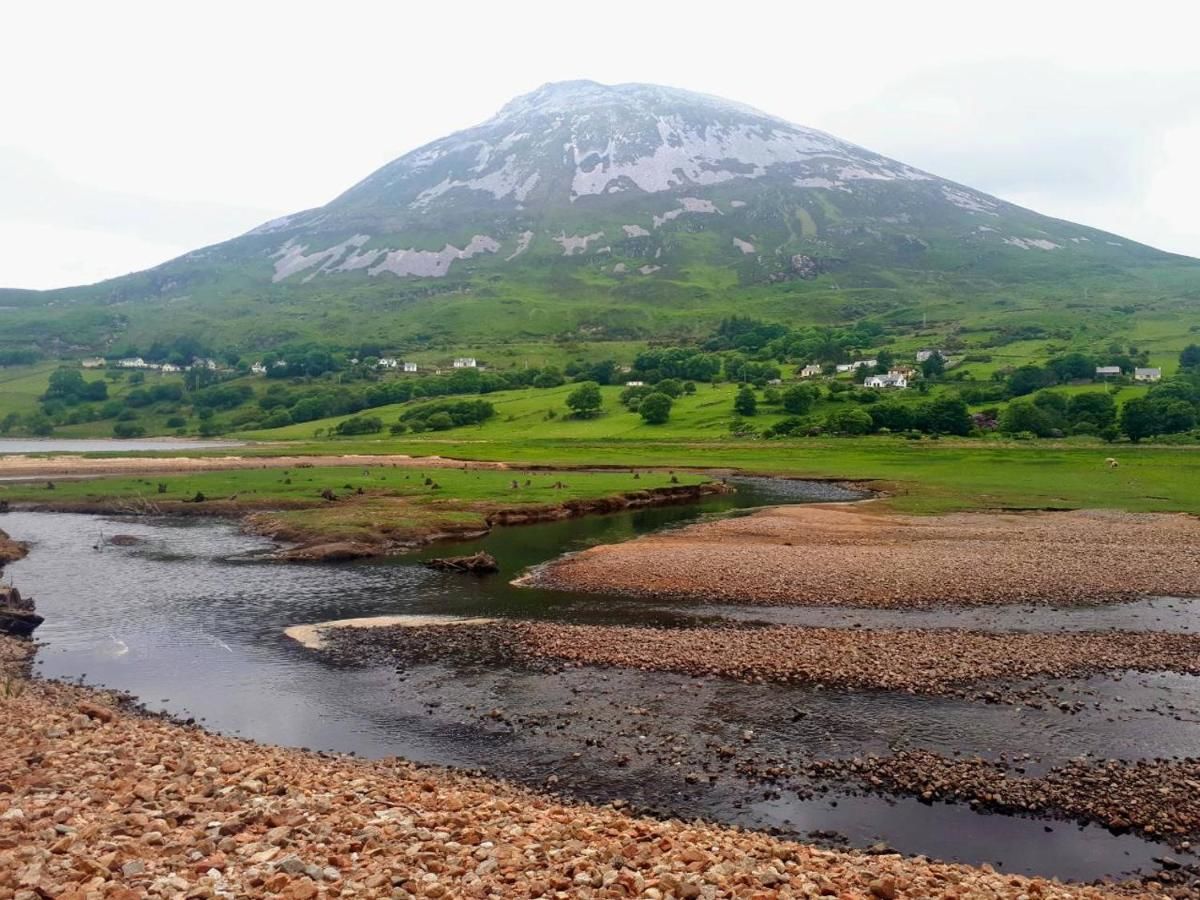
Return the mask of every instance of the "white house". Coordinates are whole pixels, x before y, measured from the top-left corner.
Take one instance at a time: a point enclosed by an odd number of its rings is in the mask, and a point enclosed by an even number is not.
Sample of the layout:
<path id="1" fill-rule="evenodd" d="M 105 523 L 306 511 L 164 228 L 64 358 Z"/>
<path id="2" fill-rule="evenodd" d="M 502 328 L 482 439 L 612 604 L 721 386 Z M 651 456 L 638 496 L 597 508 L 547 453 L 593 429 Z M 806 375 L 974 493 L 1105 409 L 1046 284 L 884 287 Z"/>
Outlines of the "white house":
<path id="1" fill-rule="evenodd" d="M 196 368 L 212 370 L 218 369 L 218 364 L 213 358 L 200 358 L 198 357 L 193 359 L 192 364 L 192 368 Z"/>
<path id="2" fill-rule="evenodd" d="M 1095 370 L 1095 377 L 1100 378 L 1117 377 L 1121 376 L 1122 372 L 1121 368 L 1118 366 L 1098 366 Z"/>
<path id="3" fill-rule="evenodd" d="M 456 358 L 453 362 L 453 368 L 459 369 L 464 368 L 477 368 L 477 363 L 476 358 L 464 357 L 462 358 Z"/>
<path id="4" fill-rule="evenodd" d="M 142 369 L 147 368 L 147 364 L 142 357 L 137 357 L 133 358 L 124 358 L 119 360 L 117 364 L 119 368 L 137 368 Z"/>
<path id="5" fill-rule="evenodd" d="M 804 378 L 814 377 L 820 375 L 822 371 L 822 367 L 817 364 L 807 364 L 799 372 L 799 377 Z"/>
<path id="6" fill-rule="evenodd" d="M 267 371 L 267 367 L 261 362 L 256 362 L 250 366 L 250 371 L 255 375 L 265 375 Z"/>
<path id="7" fill-rule="evenodd" d="M 922 363 L 936 355 L 942 356 L 944 360 L 945 355 L 941 349 L 923 349 L 916 352 L 916 363 Z"/>
<path id="8" fill-rule="evenodd" d="M 95 358 L 85 358 L 81 360 L 81 367 L 86 369 L 103 368 L 106 363 L 104 359 L 99 357 Z"/>
<path id="9" fill-rule="evenodd" d="M 873 368 L 878 364 L 876 359 L 865 359 L 856 361 L 846 364 L 838 364 L 835 370 L 839 373 L 851 372 L 864 367 Z"/>
<path id="10" fill-rule="evenodd" d="M 644 386 L 645 382 L 638 380 L 626 381 L 625 386 L 628 387 L 639 387 Z"/>
<path id="11" fill-rule="evenodd" d="M 1162 374 L 1160 368 L 1136 367 L 1134 373 L 1134 380 L 1140 382 L 1156 382 L 1161 380 Z"/>
<path id="12" fill-rule="evenodd" d="M 381 368 L 398 368 L 399 362 L 396 358 L 388 357 L 381 357 L 378 362 L 378 366 Z"/>
<path id="13" fill-rule="evenodd" d="M 403 371 L 406 373 L 416 373 L 418 370 L 418 365 L 414 362 L 409 362 L 407 361 L 403 363 Z"/>
<path id="14" fill-rule="evenodd" d="M 875 375 L 867 377 L 864 382 L 865 387 L 871 388 L 888 389 L 886 388 L 905 389 L 908 385 L 907 379 L 904 375 L 889 373 L 885 375 Z"/>
<path id="15" fill-rule="evenodd" d="M 182 367 L 168 362 L 162 364 L 160 368 L 163 373 L 177 373 L 182 371 Z"/>

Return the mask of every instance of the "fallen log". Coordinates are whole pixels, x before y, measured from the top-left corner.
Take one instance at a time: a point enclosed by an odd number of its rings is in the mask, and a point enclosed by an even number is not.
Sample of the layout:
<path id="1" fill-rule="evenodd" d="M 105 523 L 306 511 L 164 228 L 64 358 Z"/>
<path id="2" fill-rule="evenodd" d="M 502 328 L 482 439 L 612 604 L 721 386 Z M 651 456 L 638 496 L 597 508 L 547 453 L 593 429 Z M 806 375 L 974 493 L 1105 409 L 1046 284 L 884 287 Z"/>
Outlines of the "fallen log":
<path id="1" fill-rule="evenodd" d="M 465 556 L 429 559 L 423 564 L 427 567 L 438 570 L 475 574 L 479 575 L 499 572 L 499 566 L 495 558 L 485 552 L 480 552 Z"/>

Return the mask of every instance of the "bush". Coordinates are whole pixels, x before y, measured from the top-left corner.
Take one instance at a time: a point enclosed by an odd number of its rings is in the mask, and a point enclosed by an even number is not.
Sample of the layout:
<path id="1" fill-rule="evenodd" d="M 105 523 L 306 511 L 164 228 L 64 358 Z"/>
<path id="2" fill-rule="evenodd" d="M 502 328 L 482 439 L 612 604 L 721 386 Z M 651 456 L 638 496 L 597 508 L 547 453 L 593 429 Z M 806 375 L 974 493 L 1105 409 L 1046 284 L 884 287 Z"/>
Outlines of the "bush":
<path id="1" fill-rule="evenodd" d="M 784 391 L 781 398 L 783 407 L 786 412 L 795 416 L 806 415 L 812 408 L 819 396 L 820 390 L 815 385 L 807 384 L 793 386 Z"/>
<path id="2" fill-rule="evenodd" d="M 393 435 L 403 435 L 408 429 L 407 424 L 401 421 L 398 421 L 389 426 L 389 432 Z"/>
<path id="3" fill-rule="evenodd" d="M 600 413 L 602 405 L 602 396 L 598 383 L 591 381 L 581 383 L 567 398 L 566 404 L 577 418 L 593 418 Z"/>
<path id="4" fill-rule="evenodd" d="M 648 424 L 662 424 L 668 421 L 672 405 L 672 399 L 666 394 L 656 392 L 650 394 L 642 399 L 638 409 L 643 420 Z"/>
<path id="5" fill-rule="evenodd" d="M 757 412 L 757 399 L 752 388 L 747 385 L 743 385 L 739 390 L 735 398 L 734 405 L 734 411 L 741 416 L 754 416 Z"/>
<path id="6" fill-rule="evenodd" d="M 829 431 L 850 435 L 861 435 L 869 433 L 873 428 L 873 422 L 871 416 L 862 409 L 850 406 L 833 411 L 826 417 L 825 426 Z"/>
<path id="7" fill-rule="evenodd" d="M 334 433 L 345 436 L 377 433 L 383 430 L 383 422 L 379 417 L 369 416 L 356 416 L 343 421 L 334 428 Z"/>
<path id="8" fill-rule="evenodd" d="M 136 422 L 130 421 L 120 421 L 114 424 L 112 432 L 114 437 L 123 439 L 134 438 L 142 436 L 146 433 L 145 428 Z"/>

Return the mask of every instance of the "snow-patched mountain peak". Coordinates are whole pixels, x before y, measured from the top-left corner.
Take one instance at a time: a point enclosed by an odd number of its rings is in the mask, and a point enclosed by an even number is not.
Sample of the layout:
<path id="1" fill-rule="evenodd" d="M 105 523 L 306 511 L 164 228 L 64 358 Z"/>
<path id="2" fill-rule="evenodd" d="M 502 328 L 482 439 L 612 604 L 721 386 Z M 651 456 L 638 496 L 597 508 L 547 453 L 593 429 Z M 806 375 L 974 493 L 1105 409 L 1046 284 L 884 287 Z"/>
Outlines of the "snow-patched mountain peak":
<path id="1" fill-rule="evenodd" d="M 796 126 L 739 103 L 673 88 L 640 84 L 604 85 L 589 81 L 550 83 L 511 101 L 491 120 L 408 153 L 363 181 L 334 202 L 333 207 L 389 206 L 396 210 L 427 211 L 444 202 L 501 201 L 508 205 L 573 203 L 584 197 L 625 191 L 660 192 L 755 178 L 782 171 L 796 179 L 798 186 L 841 187 L 860 180 L 924 180 L 929 176 L 817 130 Z"/>

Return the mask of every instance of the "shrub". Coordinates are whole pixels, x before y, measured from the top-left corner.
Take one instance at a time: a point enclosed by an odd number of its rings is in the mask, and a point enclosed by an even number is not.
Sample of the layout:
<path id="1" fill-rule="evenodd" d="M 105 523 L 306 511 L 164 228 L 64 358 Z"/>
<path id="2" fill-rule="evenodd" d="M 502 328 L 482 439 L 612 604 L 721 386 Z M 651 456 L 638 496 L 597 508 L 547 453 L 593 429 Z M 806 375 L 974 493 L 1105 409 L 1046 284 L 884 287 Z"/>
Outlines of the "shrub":
<path id="1" fill-rule="evenodd" d="M 650 394 L 641 400 L 638 410 L 643 420 L 648 424 L 662 424 L 668 421 L 672 405 L 672 399 L 666 394 L 656 392 Z"/>

